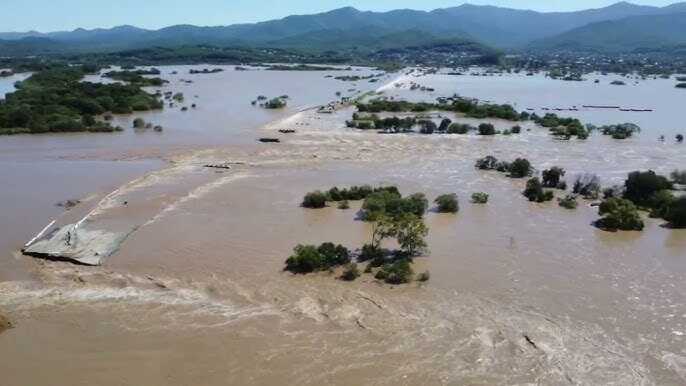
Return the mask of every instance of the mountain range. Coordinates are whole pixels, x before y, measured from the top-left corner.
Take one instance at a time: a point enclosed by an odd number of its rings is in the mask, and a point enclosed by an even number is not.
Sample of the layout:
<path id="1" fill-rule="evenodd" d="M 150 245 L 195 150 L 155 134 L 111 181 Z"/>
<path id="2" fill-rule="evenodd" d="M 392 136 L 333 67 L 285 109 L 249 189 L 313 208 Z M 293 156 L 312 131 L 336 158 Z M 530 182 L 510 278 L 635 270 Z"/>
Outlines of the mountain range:
<path id="1" fill-rule="evenodd" d="M 312 15 L 297 15 L 258 23 L 208 27 L 188 25 L 177 25 L 155 30 L 126 26 L 103 29 L 65 31 L 45 33 L 33 32 L 20 33 L 14 32 L 0 33 L 0 56 L 25 55 L 60 52 L 111 51 L 159 46 L 164 47 L 199 44 L 306 49 L 313 50 L 353 50 L 370 51 L 416 45 L 448 40 L 471 41 L 504 50 L 532 49 L 537 50 L 593 50 L 619 52 L 659 46 L 686 44 L 686 3 L 678 3 L 663 7 L 644 6 L 621 2 L 607 7 L 573 12 L 543 12 L 467 4 L 456 7 L 422 11 L 404 9 L 385 12 L 362 11 L 349 7 Z"/>

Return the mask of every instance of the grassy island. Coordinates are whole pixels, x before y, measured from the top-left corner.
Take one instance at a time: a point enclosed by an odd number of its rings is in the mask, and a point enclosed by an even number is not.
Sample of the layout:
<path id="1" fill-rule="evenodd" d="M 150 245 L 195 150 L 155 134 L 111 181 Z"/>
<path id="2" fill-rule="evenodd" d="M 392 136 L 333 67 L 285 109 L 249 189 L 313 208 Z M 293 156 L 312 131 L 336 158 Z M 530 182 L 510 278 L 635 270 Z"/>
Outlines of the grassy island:
<path id="1" fill-rule="evenodd" d="M 0 134 L 63 132 L 110 132 L 122 130 L 112 126 L 107 122 L 99 121 L 94 118 L 107 112 L 126 114 L 135 111 L 143 111 L 163 108 L 162 103 L 154 96 L 147 93 L 136 84 L 99 84 L 80 81 L 87 72 L 81 67 L 56 67 L 37 72 L 26 80 L 18 84 L 18 90 L 7 95 L 5 100 L 0 101 Z"/>
<path id="2" fill-rule="evenodd" d="M 159 87 L 167 83 L 167 81 L 157 77 L 153 78 L 147 78 L 142 75 L 158 75 L 160 70 L 153 69 L 149 70 L 129 71 L 109 71 L 102 76 L 112 79 L 134 84 L 140 87 L 146 87 L 148 86 Z"/>
<path id="3" fill-rule="evenodd" d="M 515 110 L 511 105 L 505 104 L 500 105 L 496 104 L 482 104 L 475 100 L 471 99 L 454 96 L 449 98 L 440 98 L 439 103 L 416 103 L 404 101 L 377 99 L 364 103 L 357 103 L 358 112 L 380 113 L 378 112 L 417 112 L 440 111 L 448 111 L 466 114 L 467 117 L 480 119 L 489 118 L 497 118 L 512 121 L 518 121 L 525 118 Z"/>

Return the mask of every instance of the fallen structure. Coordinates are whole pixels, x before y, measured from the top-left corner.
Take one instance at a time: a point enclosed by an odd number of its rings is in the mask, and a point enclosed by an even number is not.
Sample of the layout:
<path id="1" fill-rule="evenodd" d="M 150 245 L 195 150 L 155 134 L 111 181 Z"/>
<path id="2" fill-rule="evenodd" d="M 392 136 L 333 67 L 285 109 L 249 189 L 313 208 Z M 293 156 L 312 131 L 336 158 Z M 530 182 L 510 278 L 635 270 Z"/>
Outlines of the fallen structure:
<path id="1" fill-rule="evenodd" d="M 75 224 L 71 224 L 61 227 L 48 227 L 35 238 L 26 244 L 22 252 L 26 255 L 50 260 L 65 261 L 92 266 L 101 265 L 104 259 L 115 253 L 128 234 L 124 233 L 117 233 L 100 230 L 88 230 Z"/>

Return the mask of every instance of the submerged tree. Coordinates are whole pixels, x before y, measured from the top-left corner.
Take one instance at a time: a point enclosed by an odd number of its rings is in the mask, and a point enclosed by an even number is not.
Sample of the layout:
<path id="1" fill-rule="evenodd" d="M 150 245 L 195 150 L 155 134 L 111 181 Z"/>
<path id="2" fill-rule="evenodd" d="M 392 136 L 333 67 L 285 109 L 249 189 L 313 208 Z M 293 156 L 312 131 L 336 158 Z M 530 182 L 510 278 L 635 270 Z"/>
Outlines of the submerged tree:
<path id="1" fill-rule="evenodd" d="M 458 199 L 456 194 L 452 193 L 453 194 L 445 194 L 437 197 L 434 202 L 437 206 L 437 211 L 440 213 L 455 213 L 459 211 L 459 204 Z"/>
<path id="2" fill-rule="evenodd" d="M 611 230 L 635 230 L 639 231 L 643 229 L 644 225 L 637 208 L 631 201 L 620 198 L 609 198 L 601 203 L 599 207 L 599 214 L 603 217 L 596 221 L 595 225 L 602 229 Z"/>
<path id="3" fill-rule="evenodd" d="M 560 180 L 565 174 L 565 169 L 555 166 L 542 172 L 542 183 L 544 187 L 551 188 L 558 188 L 562 189 L 563 186 L 566 188 L 566 184 L 562 185 L 564 182 Z"/>
<path id="4" fill-rule="evenodd" d="M 522 194 L 527 197 L 529 201 L 536 202 L 540 203 L 552 200 L 554 196 L 551 191 L 545 191 L 540 181 L 537 177 L 533 177 L 527 181 L 526 187 Z"/>

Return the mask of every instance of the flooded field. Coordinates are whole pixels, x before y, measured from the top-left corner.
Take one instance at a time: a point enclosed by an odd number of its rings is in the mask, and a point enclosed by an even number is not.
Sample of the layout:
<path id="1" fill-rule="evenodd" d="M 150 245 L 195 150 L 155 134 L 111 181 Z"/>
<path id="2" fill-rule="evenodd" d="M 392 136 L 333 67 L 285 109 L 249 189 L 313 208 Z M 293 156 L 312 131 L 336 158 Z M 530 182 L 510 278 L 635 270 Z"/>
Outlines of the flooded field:
<path id="1" fill-rule="evenodd" d="M 474 169 L 474 160 L 491 153 L 504 161 L 526 156 L 538 171 L 554 165 L 566 168 L 568 182 L 581 172 L 597 173 L 604 186 L 622 183 L 628 171 L 650 169 L 663 173 L 686 167 L 684 147 L 671 139 L 658 143 L 658 135 L 674 136 L 681 124 L 675 92 L 659 79 L 622 87 L 590 82 L 572 83 L 523 76 L 483 77 L 436 75 L 398 79 L 380 88 L 386 95 L 424 101 L 455 93 L 500 103 L 513 102 L 521 109 L 581 105 L 592 94 L 598 102 L 656 108 L 653 113 L 591 111 L 557 112 L 597 124 L 635 121 L 644 128 L 639 136 L 619 141 L 594 133 L 587 141 L 554 139 L 545 129 L 528 124 L 521 135 L 485 137 L 473 135 L 382 135 L 345 128 L 352 108 L 325 115 L 295 107 L 326 103 L 350 83 L 334 81 L 320 73 L 285 73 L 228 71 L 212 75 L 195 75 L 183 94 L 197 96 L 211 112 L 174 110 L 147 114 L 146 119 L 166 126 L 160 138 L 149 132 L 151 146 L 131 153 L 126 145 L 142 134 L 128 131 L 113 140 L 115 151 L 94 142 L 74 145 L 63 135 L 0 139 L 0 147 L 14 140 L 16 152 L 7 162 L 23 157 L 22 146 L 79 164 L 89 171 L 94 162 L 112 163 L 117 156 L 148 168 L 150 155 L 161 155 L 172 164 L 157 172 L 125 167 L 138 177 L 107 196 L 98 195 L 57 220 L 67 224 L 90 212 L 85 228 L 132 230 L 117 252 L 97 268 L 30 259 L 9 248 L 0 268 L 19 263 L 24 271 L 0 278 L 0 307 L 17 325 L 0 336 L 0 372 L 9 386 L 51 384 L 57 379 L 72 383 L 171 385 L 200 384 L 404 384 L 492 385 L 497 384 L 680 385 L 686 382 L 686 231 L 665 229 L 661 220 L 647 219 L 644 232 L 604 232 L 590 226 L 598 211 L 585 200 L 572 212 L 554 203 L 532 204 L 520 195 L 525 181 Z M 282 272 L 283 262 L 297 243 L 337 242 L 355 249 L 370 239 L 369 225 L 355 219 L 359 201 L 349 209 L 304 210 L 299 205 L 306 191 L 363 184 L 397 184 L 403 193 L 424 192 L 430 200 L 443 193 L 457 192 L 461 209 L 457 215 L 427 213 L 429 255 L 416 259 L 414 271 L 430 270 L 431 281 L 395 287 L 379 284 L 368 275 L 348 284 L 327 273 L 296 277 Z M 271 115 L 248 104 L 253 95 L 283 93 L 298 101 L 285 112 Z M 238 99 L 228 88 L 255 80 L 292 87 L 243 91 Z M 484 190 L 492 197 L 485 206 L 468 203 L 470 194 Z M 405 87 L 411 80 L 436 89 L 432 92 L 411 91 Z M 204 168 L 207 163 L 235 162 L 228 171 Z M 279 136 L 282 144 L 255 144 L 260 136 Z M 41 223 L 29 235 L 12 234 L 19 246 L 43 227 Z M 458 122 L 479 123 L 449 114 L 441 114 Z M 278 129 L 296 129 L 295 134 L 279 135 Z M 76 184 L 71 189 L 98 191 Z M 45 216 L 44 211 L 32 208 L 34 216 Z M 626 93 L 639 87 L 654 91 Z M 493 121 L 500 129 L 512 124 Z M 50 172 L 40 180 L 57 177 Z M 73 141 L 99 141 L 77 137 Z"/>

